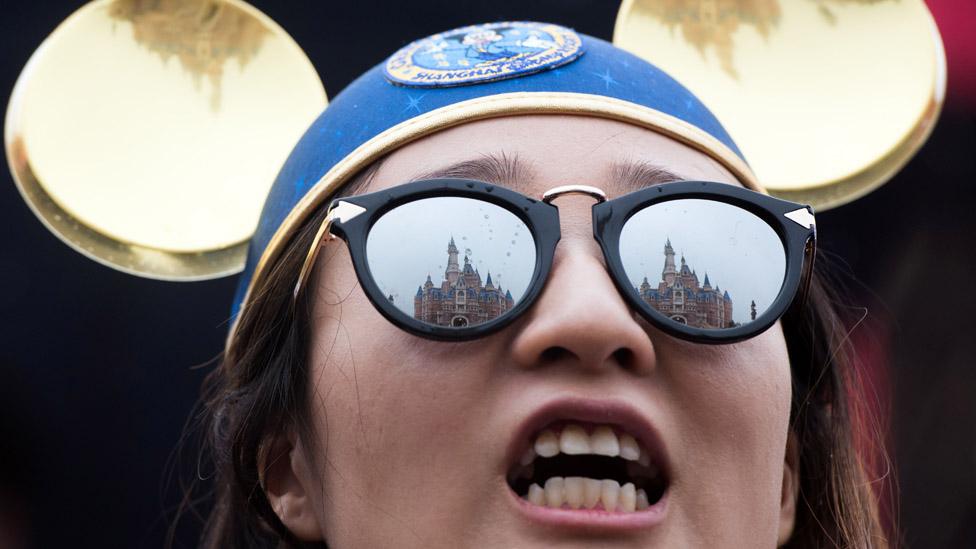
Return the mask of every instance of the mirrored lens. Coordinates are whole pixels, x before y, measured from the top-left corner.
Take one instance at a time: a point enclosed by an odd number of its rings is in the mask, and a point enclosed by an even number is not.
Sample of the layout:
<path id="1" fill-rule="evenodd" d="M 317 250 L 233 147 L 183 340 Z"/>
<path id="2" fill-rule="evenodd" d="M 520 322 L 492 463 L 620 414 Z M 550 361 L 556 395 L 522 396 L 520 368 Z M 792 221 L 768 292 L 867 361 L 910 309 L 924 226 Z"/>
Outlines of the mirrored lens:
<path id="1" fill-rule="evenodd" d="M 405 314 L 427 324 L 451 328 L 465 328 L 485 323 L 510 311 L 524 296 L 529 286 L 535 265 L 536 246 L 531 233 L 522 221 L 510 211 L 488 202 L 465 197 L 435 197 L 410 202 L 392 209 L 375 222 L 367 237 L 367 259 L 372 276 L 385 297 Z"/>
<path id="2" fill-rule="evenodd" d="M 627 277 L 643 301 L 675 322 L 705 329 L 735 328 L 759 318 L 773 303 L 783 285 L 786 269 L 786 253 L 780 238 L 768 224 L 751 212 L 726 203 L 700 199 L 679 199 L 652 205 L 638 212 L 627 221 L 620 236 L 620 254 Z"/>

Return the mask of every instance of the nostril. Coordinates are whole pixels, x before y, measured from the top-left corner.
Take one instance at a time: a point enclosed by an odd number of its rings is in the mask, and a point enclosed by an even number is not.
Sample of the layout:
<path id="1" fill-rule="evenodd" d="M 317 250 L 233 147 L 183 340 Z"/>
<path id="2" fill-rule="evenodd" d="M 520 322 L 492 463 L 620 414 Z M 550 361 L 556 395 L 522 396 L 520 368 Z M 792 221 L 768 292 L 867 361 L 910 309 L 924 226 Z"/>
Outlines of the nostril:
<path id="1" fill-rule="evenodd" d="M 540 362 L 545 363 L 552 363 L 574 358 L 576 355 L 571 351 L 563 347 L 554 346 L 546 349 L 541 353 Z M 633 350 L 625 347 L 621 347 L 612 353 L 612 359 L 623 368 L 628 370 L 634 368 L 636 364 L 636 356 Z"/>
<path id="2" fill-rule="evenodd" d="M 561 361 L 574 356 L 572 352 L 562 347 L 549 347 L 543 351 L 540 357 L 540 361 L 544 363 L 549 363 Z"/>
<path id="3" fill-rule="evenodd" d="M 612 356 L 616 361 L 619 364 L 625 369 L 630 370 L 635 367 L 636 359 L 635 353 L 629 348 L 622 347 L 613 352 Z"/>

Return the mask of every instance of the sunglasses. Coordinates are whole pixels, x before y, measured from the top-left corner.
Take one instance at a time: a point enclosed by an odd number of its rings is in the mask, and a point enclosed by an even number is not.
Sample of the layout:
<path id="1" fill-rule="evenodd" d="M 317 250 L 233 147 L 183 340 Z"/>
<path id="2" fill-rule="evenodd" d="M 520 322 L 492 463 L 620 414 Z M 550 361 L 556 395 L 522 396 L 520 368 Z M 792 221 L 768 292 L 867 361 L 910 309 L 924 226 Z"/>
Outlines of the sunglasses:
<path id="1" fill-rule="evenodd" d="M 393 324 L 415 335 L 431 339 L 455 341 L 479 338 L 504 328 L 532 306 L 546 283 L 560 236 L 558 208 L 550 203 L 558 196 L 580 192 L 597 199 L 592 208 L 593 234 L 602 251 L 610 277 L 625 300 L 651 324 L 674 337 L 701 343 L 730 343 L 750 338 L 766 330 L 794 304 L 804 301 L 809 285 L 815 253 L 816 232 L 813 208 L 724 183 L 685 181 L 653 186 L 608 201 L 601 189 L 580 185 L 557 187 L 536 199 L 490 183 L 463 179 L 434 179 L 413 182 L 373 193 L 334 200 L 310 250 L 294 290 L 296 299 L 309 275 L 321 247 L 338 237 L 347 243 L 359 283 L 376 309 Z"/>

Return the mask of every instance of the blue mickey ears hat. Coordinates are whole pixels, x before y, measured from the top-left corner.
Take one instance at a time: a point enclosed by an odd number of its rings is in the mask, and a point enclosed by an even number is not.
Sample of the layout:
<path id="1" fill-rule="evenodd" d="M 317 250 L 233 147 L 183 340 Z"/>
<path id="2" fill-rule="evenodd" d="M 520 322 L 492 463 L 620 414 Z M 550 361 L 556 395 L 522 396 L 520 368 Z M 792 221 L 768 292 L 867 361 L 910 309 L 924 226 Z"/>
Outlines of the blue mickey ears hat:
<path id="1" fill-rule="evenodd" d="M 277 176 L 263 209 L 255 235 L 251 240 L 246 264 L 231 308 L 235 319 L 300 226 L 345 183 L 372 162 L 403 145 L 446 128 L 481 119 L 526 114 L 574 114 L 619 120 L 659 132 L 711 156 L 734 174 L 745 187 L 764 192 L 738 148 L 716 118 L 695 95 L 657 67 L 605 41 L 553 24 L 530 22 L 499 22 L 453 29 L 410 43 L 361 76 L 337 95 L 301 138 Z"/>

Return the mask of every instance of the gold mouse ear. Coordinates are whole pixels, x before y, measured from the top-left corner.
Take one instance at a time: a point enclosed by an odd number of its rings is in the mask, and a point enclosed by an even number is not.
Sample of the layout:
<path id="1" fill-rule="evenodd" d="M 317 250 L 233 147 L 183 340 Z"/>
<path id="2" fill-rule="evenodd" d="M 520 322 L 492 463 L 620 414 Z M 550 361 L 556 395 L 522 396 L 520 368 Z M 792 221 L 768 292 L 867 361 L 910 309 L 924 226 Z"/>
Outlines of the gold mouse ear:
<path id="1" fill-rule="evenodd" d="M 116 269 L 151 278 L 174 280 L 200 280 L 233 274 L 243 269 L 248 240 L 254 232 L 266 194 L 290 149 L 326 104 L 325 90 L 309 59 L 283 29 L 258 10 L 240 0 L 95 0 L 75 12 L 47 38 L 29 60 L 17 82 L 8 107 L 4 134 L 7 156 L 17 187 L 33 211 L 52 232 L 79 252 Z"/>
<path id="2" fill-rule="evenodd" d="M 614 43 L 654 63 L 688 87 L 711 109 L 735 140 L 762 183 L 771 194 L 824 210 L 852 201 L 886 182 L 909 160 L 928 137 L 940 112 L 945 90 L 945 57 L 940 36 L 930 13 L 920 0 L 624 0 L 616 21 Z"/>

